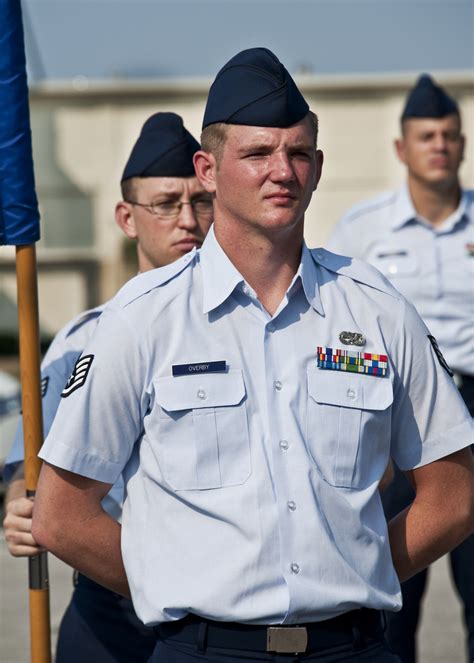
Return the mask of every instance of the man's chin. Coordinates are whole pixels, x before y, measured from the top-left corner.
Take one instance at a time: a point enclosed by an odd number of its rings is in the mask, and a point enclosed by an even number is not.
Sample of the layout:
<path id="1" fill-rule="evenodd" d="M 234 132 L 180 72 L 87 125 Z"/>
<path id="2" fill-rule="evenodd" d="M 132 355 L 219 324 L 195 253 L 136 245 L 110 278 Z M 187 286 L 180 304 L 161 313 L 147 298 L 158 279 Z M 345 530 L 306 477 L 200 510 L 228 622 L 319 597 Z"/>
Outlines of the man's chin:
<path id="1" fill-rule="evenodd" d="M 189 241 L 191 242 L 183 242 L 176 245 L 173 248 L 177 255 L 180 257 L 190 252 L 195 248 L 200 248 L 201 243 L 197 242 Z"/>
<path id="2" fill-rule="evenodd" d="M 457 180 L 457 174 L 443 170 L 444 171 L 440 171 L 432 172 L 425 178 L 425 182 L 430 186 L 439 187 L 443 188 L 452 186 Z"/>

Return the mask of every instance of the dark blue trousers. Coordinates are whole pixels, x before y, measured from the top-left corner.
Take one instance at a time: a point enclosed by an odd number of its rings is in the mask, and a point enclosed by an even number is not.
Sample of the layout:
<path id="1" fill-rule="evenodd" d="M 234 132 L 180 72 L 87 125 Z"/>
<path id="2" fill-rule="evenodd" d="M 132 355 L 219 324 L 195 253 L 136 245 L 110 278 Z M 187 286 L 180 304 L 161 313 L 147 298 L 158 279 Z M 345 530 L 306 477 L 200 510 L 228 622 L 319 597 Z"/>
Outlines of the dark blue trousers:
<path id="1" fill-rule="evenodd" d="M 130 601 L 104 588 L 80 574 L 76 579 L 75 587 L 70 603 L 63 617 L 59 631 L 56 654 L 56 663 L 144 663 L 149 660 L 156 643 L 156 636 L 151 628 L 145 627 L 136 616 Z"/>
<path id="2" fill-rule="evenodd" d="M 403 609 L 396 613 L 386 613 L 387 626 L 386 637 L 393 651 L 397 653 L 403 663 L 416 663 L 416 633 L 419 620 L 421 603 L 427 582 L 428 570 L 426 569 L 401 585 L 403 600 Z M 466 654 L 468 663 L 474 661 L 474 534 L 450 553 L 451 570 L 456 590 L 462 601 L 464 609 L 464 618 L 467 635 Z M 413 488 L 402 472 L 395 468 L 395 477 L 392 483 L 382 496 L 385 514 L 388 521 L 409 505 L 415 497 Z M 474 380 L 470 379 L 460 387 L 460 392 L 472 416 L 474 416 Z"/>
<path id="3" fill-rule="evenodd" d="M 360 650 L 354 650 L 350 644 L 317 652 L 311 654 L 287 655 L 231 649 L 220 649 L 209 647 L 203 652 L 199 652 L 195 645 L 172 642 L 165 642 L 160 640 L 157 644 L 149 663 L 203 663 L 207 661 L 214 663 L 238 663 L 244 661 L 256 661 L 264 663 L 296 663 L 314 661 L 321 663 L 401 663 L 399 658 L 388 649 L 387 645 L 381 642 L 372 642 Z"/>

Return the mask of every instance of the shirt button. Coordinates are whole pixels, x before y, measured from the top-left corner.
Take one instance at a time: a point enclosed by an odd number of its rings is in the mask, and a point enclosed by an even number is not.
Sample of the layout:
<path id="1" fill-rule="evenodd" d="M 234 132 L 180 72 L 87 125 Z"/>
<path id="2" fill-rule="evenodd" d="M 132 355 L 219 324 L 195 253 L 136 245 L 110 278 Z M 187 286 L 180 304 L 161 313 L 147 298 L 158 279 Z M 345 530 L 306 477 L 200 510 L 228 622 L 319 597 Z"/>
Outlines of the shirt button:
<path id="1" fill-rule="evenodd" d="M 287 440 L 281 440 L 279 443 L 280 449 L 285 451 L 289 448 L 289 444 Z"/>
<path id="2" fill-rule="evenodd" d="M 282 385 L 281 381 L 274 381 L 273 385 L 275 390 L 277 391 L 281 391 L 282 387 Z"/>
<path id="3" fill-rule="evenodd" d="M 292 563 L 290 567 L 292 573 L 294 574 L 298 574 L 300 570 L 300 568 L 298 564 L 296 563 Z"/>
<path id="4" fill-rule="evenodd" d="M 296 509 L 296 503 L 294 501 L 290 500 L 287 504 L 289 510 L 291 511 L 295 511 Z"/>
<path id="5" fill-rule="evenodd" d="M 199 389 L 197 392 L 197 397 L 201 400 L 205 400 L 207 397 L 206 391 L 202 389 Z"/>
<path id="6" fill-rule="evenodd" d="M 351 399 L 355 399 L 357 396 L 357 392 L 353 389 L 349 388 L 347 391 L 347 397 Z"/>
<path id="7" fill-rule="evenodd" d="M 398 272 L 398 268 L 397 265 L 393 264 L 389 266 L 388 271 L 391 274 L 395 274 Z"/>
<path id="8" fill-rule="evenodd" d="M 270 332 L 274 332 L 275 330 L 275 325 L 273 323 L 269 323 L 267 326 L 268 331 Z"/>
<path id="9" fill-rule="evenodd" d="M 324 261 L 326 259 L 323 253 L 319 252 L 316 255 L 316 256 L 319 260 Z"/>

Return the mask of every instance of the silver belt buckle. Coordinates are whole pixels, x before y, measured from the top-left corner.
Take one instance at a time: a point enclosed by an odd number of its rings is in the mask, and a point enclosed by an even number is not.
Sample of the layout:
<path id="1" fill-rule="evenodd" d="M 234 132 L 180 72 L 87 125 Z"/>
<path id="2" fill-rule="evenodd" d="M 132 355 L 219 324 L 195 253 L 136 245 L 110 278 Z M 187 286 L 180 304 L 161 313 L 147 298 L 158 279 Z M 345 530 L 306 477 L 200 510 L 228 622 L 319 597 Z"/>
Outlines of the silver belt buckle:
<path id="1" fill-rule="evenodd" d="M 267 627 L 267 652 L 296 654 L 303 653 L 307 650 L 308 638 L 307 629 L 304 627 Z"/>

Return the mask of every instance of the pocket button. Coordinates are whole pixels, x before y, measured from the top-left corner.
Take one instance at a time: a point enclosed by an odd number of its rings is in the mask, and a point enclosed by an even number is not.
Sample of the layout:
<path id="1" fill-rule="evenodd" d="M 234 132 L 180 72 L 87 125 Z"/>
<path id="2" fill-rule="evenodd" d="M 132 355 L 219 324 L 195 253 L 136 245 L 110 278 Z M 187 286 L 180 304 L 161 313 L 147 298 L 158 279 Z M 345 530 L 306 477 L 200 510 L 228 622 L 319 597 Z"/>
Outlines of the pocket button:
<path id="1" fill-rule="evenodd" d="M 349 388 L 346 393 L 347 393 L 347 397 L 353 400 L 354 399 L 357 397 L 357 391 L 351 388 Z"/>
<path id="2" fill-rule="evenodd" d="M 204 400 L 207 398 L 207 394 L 205 390 L 203 389 L 199 389 L 197 392 L 197 396 L 200 400 Z"/>

